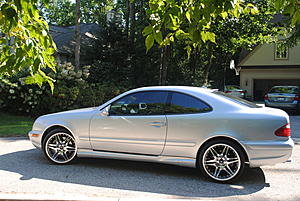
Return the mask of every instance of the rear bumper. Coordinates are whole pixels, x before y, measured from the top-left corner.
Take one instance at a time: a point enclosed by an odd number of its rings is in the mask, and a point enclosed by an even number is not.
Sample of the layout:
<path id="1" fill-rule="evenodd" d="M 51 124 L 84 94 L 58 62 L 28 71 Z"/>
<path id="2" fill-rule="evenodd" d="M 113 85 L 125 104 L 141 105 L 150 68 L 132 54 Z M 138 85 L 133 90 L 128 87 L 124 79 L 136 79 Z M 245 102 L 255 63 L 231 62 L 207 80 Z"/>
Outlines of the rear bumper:
<path id="1" fill-rule="evenodd" d="M 290 137 L 288 140 L 284 141 L 270 141 L 248 142 L 243 142 L 248 154 L 250 167 L 258 167 L 268 165 L 273 165 L 279 163 L 285 162 L 290 158 L 294 144 L 293 140 Z"/>
<path id="2" fill-rule="evenodd" d="M 299 106 L 298 101 L 294 101 L 290 103 L 283 103 L 275 102 L 271 102 L 267 100 L 265 100 L 265 106 L 269 107 L 273 107 L 285 109 L 300 109 Z"/>

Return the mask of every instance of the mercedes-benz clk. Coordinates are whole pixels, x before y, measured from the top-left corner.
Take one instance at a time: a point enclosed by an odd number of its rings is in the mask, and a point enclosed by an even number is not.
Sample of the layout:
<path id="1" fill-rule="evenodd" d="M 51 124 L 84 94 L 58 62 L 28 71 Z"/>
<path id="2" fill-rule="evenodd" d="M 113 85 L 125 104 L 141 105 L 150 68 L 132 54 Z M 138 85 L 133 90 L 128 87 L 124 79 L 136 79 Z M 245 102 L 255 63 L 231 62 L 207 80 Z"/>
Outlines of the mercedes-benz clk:
<path id="1" fill-rule="evenodd" d="M 94 157 L 156 162 L 198 168 L 206 177 L 219 182 L 230 182 L 238 178 L 243 172 L 246 166 L 257 167 L 279 163 L 287 161 L 291 155 L 294 144 L 290 136 L 290 127 L 288 114 L 281 110 L 265 107 L 260 107 L 248 101 L 214 90 L 196 87 L 171 86 L 163 87 L 145 87 L 128 91 L 114 98 L 98 107 L 74 110 L 45 115 L 37 118 L 29 135 L 32 142 L 35 146 L 43 151 L 47 159 L 56 164 L 68 164 L 78 157 Z"/>

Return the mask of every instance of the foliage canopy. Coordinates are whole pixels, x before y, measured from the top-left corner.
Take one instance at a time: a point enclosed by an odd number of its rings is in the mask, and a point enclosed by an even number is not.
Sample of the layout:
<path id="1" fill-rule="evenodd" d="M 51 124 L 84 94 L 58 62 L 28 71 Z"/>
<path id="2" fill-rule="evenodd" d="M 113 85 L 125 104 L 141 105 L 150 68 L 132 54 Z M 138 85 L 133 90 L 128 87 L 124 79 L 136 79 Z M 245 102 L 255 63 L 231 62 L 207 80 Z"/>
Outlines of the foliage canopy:
<path id="1" fill-rule="evenodd" d="M 54 70 L 54 59 L 52 55 L 55 51 L 55 45 L 51 38 L 47 24 L 41 17 L 37 8 L 37 0 L 2 0 L 0 3 L 0 48 L 1 53 L 0 58 L 0 79 L 4 80 L 4 76 L 10 76 L 22 70 L 26 70 L 32 76 L 26 77 L 26 82 L 30 84 L 33 83 L 37 83 L 40 87 L 43 82 L 48 82 L 53 90 L 53 80 L 45 74 L 44 69 L 48 67 Z"/>

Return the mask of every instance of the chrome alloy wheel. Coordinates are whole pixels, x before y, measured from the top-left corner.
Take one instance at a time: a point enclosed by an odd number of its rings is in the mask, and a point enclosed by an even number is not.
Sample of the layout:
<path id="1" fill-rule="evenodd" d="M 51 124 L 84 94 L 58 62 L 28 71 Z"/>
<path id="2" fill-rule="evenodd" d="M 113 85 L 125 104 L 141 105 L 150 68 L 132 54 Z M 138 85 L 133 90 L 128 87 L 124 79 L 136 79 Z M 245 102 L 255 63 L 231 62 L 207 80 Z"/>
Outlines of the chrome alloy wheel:
<path id="1" fill-rule="evenodd" d="M 50 160 L 54 161 L 53 162 L 62 164 L 70 162 L 76 155 L 77 151 L 77 147 L 74 140 L 73 136 L 67 133 L 63 133 L 59 132 L 61 133 L 56 133 L 50 136 L 47 140 L 45 146 L 45 151 Z"/>
<path id="2" fill-rule="evenodd" d="M 215 180 L 220 181 L 228 181 L 234 178 L 238 173 L 241 167 L 241 160 L 239 155 L 237 151 L 232 147 L 227 144 L 226 144 L 218 143 L 220 144 L 215 144 L 206 149 L 206 150 L 203 156 L 202 161 L 203 168 L 208 175 Z"/>

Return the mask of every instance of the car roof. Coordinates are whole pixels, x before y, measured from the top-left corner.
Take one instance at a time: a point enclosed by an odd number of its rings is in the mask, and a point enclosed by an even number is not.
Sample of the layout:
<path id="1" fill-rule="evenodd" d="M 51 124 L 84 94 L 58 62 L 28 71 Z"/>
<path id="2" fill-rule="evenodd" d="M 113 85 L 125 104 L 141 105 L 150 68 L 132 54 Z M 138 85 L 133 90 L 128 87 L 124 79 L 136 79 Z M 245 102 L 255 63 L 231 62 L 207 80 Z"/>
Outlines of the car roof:
<path id="1" fill-rule="evenodd" d="M 209 92 L 213 92 L 219 89 L 212 89 L 204 87 L 200 87 L 186 86 L 149 86 L 147 87 L 142 87 L 131 90 L 130 91 L 130 92 L 139 91 L 145 91 L 143 90 L 149 91 L 153 90 L 158 91 L 156 90 L 173 91 L 184 91 L 195 92 L 197 93 L 202 92 L 206 93 Z"/>
<path id="2" fill-rule="evenodd" d="M 286 87 L 291 88 L 296 87 L 294 88 L 299 88 L 299 86 L 273 86 L 272 88 Z"/>

